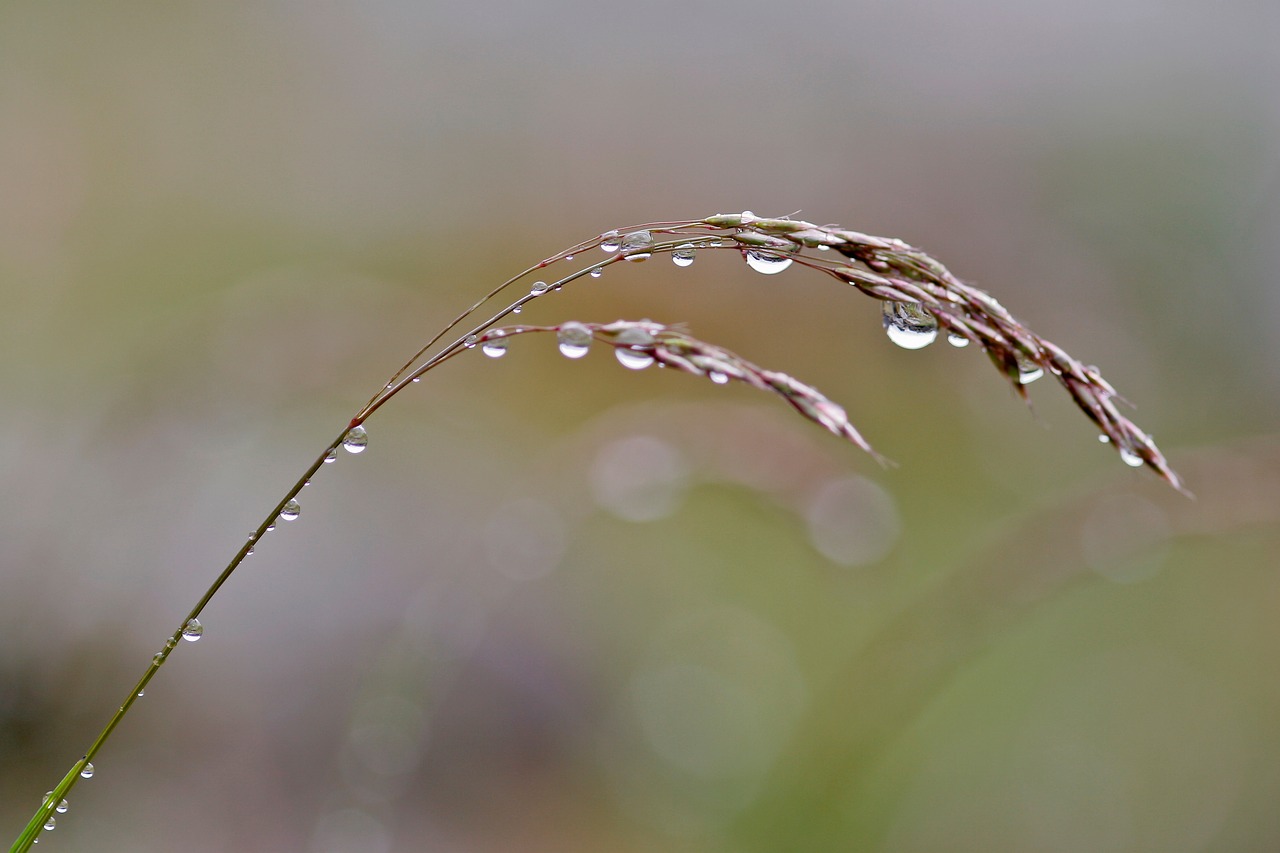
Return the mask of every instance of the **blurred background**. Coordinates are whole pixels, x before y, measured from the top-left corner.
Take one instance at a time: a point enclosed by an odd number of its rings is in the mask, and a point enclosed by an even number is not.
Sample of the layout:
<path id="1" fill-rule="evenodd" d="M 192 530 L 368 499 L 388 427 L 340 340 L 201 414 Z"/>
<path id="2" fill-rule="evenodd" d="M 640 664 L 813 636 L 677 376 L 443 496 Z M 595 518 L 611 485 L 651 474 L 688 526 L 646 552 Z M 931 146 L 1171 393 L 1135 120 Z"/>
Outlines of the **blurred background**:
<path id="1" fill-rule="evenodd" d="M 1280 288 L 1280 8 L 1267 2 L 877 2 L 539 4 L 226 2 L 9 4 L 0 7 L 0 831 L 10 839 L 89 744 L 170 632 L 287 487 L 393 370 L 466 304 L 524 266 L 613 226 L 750 209 L 908 239 L 997 297 L 1034 329 L 1105 372 L 1198 495 L 1193 502 L 1119 461 L 1050 379 L 1033 384 L 1030 413 L 975 348 L 897 349 L 884 336 L 877 304 L 804 269 L 760 277 L 729 252 L 614 266 L 528 307 L 529 322 L 653 317 L 821 387 L 896 467 L 886 469 L 761 394 L 660 371 L 625 372 L 606 351 L 568 362 L 546 338 L 519 338 L 501 361 L 468 354 L 427 377 L 370 420 L 368 451 L 323 468 L 301 497 L 302 517 L 270 535 L 204 612 L 204 641 L 180 647 L 103 750 L 40 850 L 555 851 L 1235 851 L 1280 847 L 1280 557 Z"/>

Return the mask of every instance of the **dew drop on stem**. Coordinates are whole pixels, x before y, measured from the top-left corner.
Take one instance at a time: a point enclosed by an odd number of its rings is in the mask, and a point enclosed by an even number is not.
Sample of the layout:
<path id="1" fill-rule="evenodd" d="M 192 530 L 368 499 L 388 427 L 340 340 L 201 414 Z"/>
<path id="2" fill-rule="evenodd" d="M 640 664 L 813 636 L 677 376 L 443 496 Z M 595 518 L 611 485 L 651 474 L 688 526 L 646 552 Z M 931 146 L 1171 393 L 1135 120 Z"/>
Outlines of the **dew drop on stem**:
<path id="1" fill-rule="evenodd" d="M 595 267 L 589 273 L 590 277 L 595 278 L 600 278 L 603 274 L 603 268 L 599 267 Z"/>
<path id="2" fill-rule="evenodd" d="M 551 286 L 547 282 L 539 280 L 534 282 L 531 287 L 530 292 L 531 295 L 537 295 L 546 292 Z"/>
<path id="3" fill-rule="evenodd" d="M 484 355 L 490 358 L 500 358 L 506 354 L 507 350 L 507 341 L 502 339 L 487 340 L 481 345 L 481 350 Z"/>
<path id="4" fill-rule="evenodd" d="M 581 323 L 571 322 L 564 324 L 557 333 L 559 349 L 564 356 L 573 359 L 583 358 L 588 352 L 593 338 L 590 329 Z"/>
<path id="5" fill-rule="evenodd" d="M 957 348 L 966 348 L 970 343 L 969 338 L 957 333 L 950 333 L 947 337 L 948 343 Z"/>
<path id="6" fill-rule="evenodd" d="M 43 825 L 43 830 L 51 830 L 55 829 L 56 825 L 56 818 L 51 815 Z"/>
<path id="7" fill-rule="evenodd" d="M 189 642 L 196 642 L 203 636 L 204 628 L 197 618 L 192 618 L 187 621 L 182 630 L 182 638 Z"/>
<path id="8" fill-rule="evenodd" d="M 1121 446 L 1119 449 L 1119 455 L 1122 461 L 1127 465 L 1131 467 L 1139 467 L 1143 465 L 1144 461 L 1140 455 L 1133 450 L 1127 447 Z"/>
<path id="9" fill-rule="evenodd" d="M 336 449 L 330 449 L 327 453 L 324 460 L 324 464 L 330 464 L 334 462 L 337 458 Z"/>
<path id="10" fill-rule="evenodd" d="M 357 425 L 349 430 L 343 440 L 342 445 L 345 450 L 350 453 L 357 454 L 364 452 L 368 444 L 368 435 L 366 430 L 363 426 Z"/>
<path id="11" fill-rule="evenodd" d="M 1044 373 L 1044 369 L 1022 353 L 1017 353 L 1016 358 L 1018 369 L 1018 383 L 1024 385 L 1029 384 L 1042 377 Z"/>
<path id="12" fill-rule="evenodd" d="M 622 240 L 617 230 L 611 230 L 601 235 L 601 239 L 600 248 L 604 251 L 610 253 L 614 253 L 618 251 L 621 245 Z"/>
<path id="13" fill-rule="evenodd" d="M 720 385 L 728 384 L 729 377 L 726 373 L 719 371 L 713 370 L 708 372 L 707 377 L 714 383 Z"/>
<path id="14" fill-rule="evenodd" d="M 92 763 L 86 762 L 80 772 L 80 776 L 85 779 L 92 778 L 95 773 L 95 769 Z"/>
<path id="15" fill-rule="evenodd" d="M 463 339 L 463 344 L 467 349 L 473 348 L 478 344 L 478 336 L 474 334 L 470 334 Z"/>
<path id="16" fill-rule="evenodd" d="M 693 264 L 696 254 L 696 250 L 693 244 L 686 243 L 679 246 L 674 249 L 671 256 L 674 264 L 679 267 L 687 267 Z"/>
<path id="17" fill-rule="evenodd" d="M 655 340 L 652 334 L 640 328 L 632 327 L 623 330 L 617 334 L 615 341 L 626 346 L 615 349 L 615 354 L 619 362 L 624 366 L 633 370 L 638 370 L 646 368 L 653 364 L 655 359 L 651 354 L 633 347 L 650 347 Z"/>
<path id="18" fill-rule="evenodd" d="M 300 515 L 300 503 L 295 499 L 290 499 L 283 507 L 280 512 L 279 517 L 281 520 L 288 521 L 296 520 Z"/>
<path id="19" fill-rule="evenodd" d="M 652 254 L 651 250 L 653 242 L 652 233 L 647 230 L 639 230 L 628 234 L 624 237 L 619 250 L 624 254 L 626 260 L 630 262 L 642 262 L 650 258 Z"/>
<path id="20" fill-rule="evenodd" d="M 769 275 L 780 273 L 789 267 L 794 262 L 791 258 L 772 251 L 755 249 L 745 251 L 745 260 L 749 267 L 762 274 Z"/>
<path id="21" fill-rule="evenodd" d="M 933 343 L 938 334 L 938 323 L 935 317 L 919 303 L 905 303 L 887 301 L 883 303 L 883 324 L 890 341 L 906 349 L 920 349 Z"/>

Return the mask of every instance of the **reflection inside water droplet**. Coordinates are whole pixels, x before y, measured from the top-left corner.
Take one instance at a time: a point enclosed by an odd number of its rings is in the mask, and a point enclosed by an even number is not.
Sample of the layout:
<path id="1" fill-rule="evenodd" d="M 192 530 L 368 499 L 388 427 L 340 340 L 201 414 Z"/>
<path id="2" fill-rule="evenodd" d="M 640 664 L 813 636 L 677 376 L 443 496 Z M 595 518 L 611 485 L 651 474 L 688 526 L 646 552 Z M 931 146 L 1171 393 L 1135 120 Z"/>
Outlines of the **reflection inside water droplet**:
<path id="1" fill-rule="evenodd" d="M 368 443 L 368 437 L 367 432 L 364 427 L 359 425 L 349 430 L 342 443 L 343 448 L 350 453 L 357 454 L 364 452 Z"/>
<path id="2" fill-rule="evenodd" d="M 571 359 L 579 359 L 588 353 L 592 339 L 591 331 L 584 324 L 575 322 L 564 323 L 557 334 L 559 349 L 562 354 Z"/>
<path id="3" fill-rule="evenodd" d="M 279 514 L 279 518 L 285 521 L 289 521 L 296 520 L 300 514 L 300 503 L 295 499 L 290 499 L 284 506 Z"/>
<path id="4" fill-rule="evenodd" d="M 672 260 L 675 265 L 681 267 L 687 267 L 693 264 L 696 252 L 695 247 L 690 243 L 686 243 L 677 247 L 672 253 Z"/>
<path id="5" fill-rule="evenodd" d="M 80 772 L 80 776 L 87 779 L 93 777 L 95 773 L 95 769 L 92 763 L 86 762 Z"/>
<path id="6" fill-rule="evenodd" d="M 197 618 L 191 618 L 185 625 L 182 631 L 182 638 L 189 642 L 196 642 L 203 636 L 204 628 Z"/>
<path id="7" fill-rule="evenodd" d="M 506 354 L 507 350 L 507 341 L 502 339 L 492 339 L 484 342 L 481 347 L 482 354 L 490 358 L 500 358 Z"/>
<path id="8" fill-rule="evenodd" d="M 905 303 L 886 301 L 882 305 L 883 325 L 890 340 L 899 346 L 908 349 L 920 349 L 933 343 L 938 333 L 937 319 L 919 303 Z"/>
<path id="9" fill-rule="evenodd" d="M 749 267 L 758 272 L 767 275 L 777 274 L 785 270 L 793 263 L 792 258 L 775 252 L 757 249 L 752 249 L 745 252 L 745 260 Z"/>

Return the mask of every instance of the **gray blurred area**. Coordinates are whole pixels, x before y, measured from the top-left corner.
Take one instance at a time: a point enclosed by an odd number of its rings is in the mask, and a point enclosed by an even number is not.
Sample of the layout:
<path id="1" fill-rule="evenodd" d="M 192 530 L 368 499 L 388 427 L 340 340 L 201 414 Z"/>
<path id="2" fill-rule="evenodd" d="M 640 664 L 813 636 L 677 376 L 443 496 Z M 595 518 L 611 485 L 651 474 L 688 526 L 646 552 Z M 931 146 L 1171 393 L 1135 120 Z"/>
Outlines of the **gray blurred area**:
<path id="1" fill-rule="evenodd" d="M 40 851 L 710 851 L 1206 851 L 1280 848 L 1280 435 L 1280 6 L 1265 2 L 1050 2 L 322 3 L 213 3 L 4 3 L 0 15 L 0 837 L 11 838 L 103 726 L 162 642 L 279 497 L 396 367 L 464 306 L 522 267 L 613 226 L 750 209 L 899 237 L 923 248 L 1113 381 L 1198 496 L 1193 502 L 1120 462 L 1049 378 L 1033 384 L 1030 413 L 975 348 L 897 349 L 884 336 L 876 303 L 802 268 L 760 277 L 731 252 L 703 252 L 689 270 L 656 256 L 536 299 L 522 319 L 687 322 L 696 334 L 822 388 L 896 467 L 884 468 L 761 394 L 660 371 L 626 372 L 604 351 L 570 362 L 546 338 L 517 339 L 501 361 L 467 352 L 372 417 L 368 451 L 324 467 L 301 495 L 301 517 L 270 534 L 205 611 L 203 641 L 180 646 L 108 743 Z"/>

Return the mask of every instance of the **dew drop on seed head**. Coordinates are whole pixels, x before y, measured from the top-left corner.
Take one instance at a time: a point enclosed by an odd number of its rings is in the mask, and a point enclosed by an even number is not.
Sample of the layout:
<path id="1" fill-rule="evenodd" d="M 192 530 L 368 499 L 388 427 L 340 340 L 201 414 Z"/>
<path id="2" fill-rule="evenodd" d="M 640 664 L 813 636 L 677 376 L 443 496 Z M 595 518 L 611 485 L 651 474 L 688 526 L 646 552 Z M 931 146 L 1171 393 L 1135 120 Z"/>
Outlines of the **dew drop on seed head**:
<path id="1" fill-rule="evenodd" d="M 632 262 L 642 262 L 650 258 L 652 254 L 651 250 L 653 242 L 652 233 L 647 230 L 639 230 L 628 234 L 624 237 L 619 250 L 624 253 L 626 260 Z"/>
<path id="2" fill-rule="evenodd" d="M 182 638 L 189 642 L 196 642 L 203 636 L 204 628 L 197 618 L 192 618 L 187 621 L 182 630 Z"/>
<path id="3" fill-rule="evenodd" d="M 1119 448 L 1119 455 L 1122 461 L 1127 465 L 1131 467 L 1141 467 L 1145 462 L 1139 454 L 1128 448 L 1123 446 Z"/>
<path id="4" fill-rule="evenodd" d="M 465 337 L 463 343 L 466 348 L 473 348 L 477 345 L 478 339 L 478 335 L 472 334 Z"/>
<path id="5" fill-rule="evenodd" d="M 530 292 L 531 295 L 535 295 L 543 293 L 550 289 L 551 285 L 544 281 L 537 281 L 532 284 Z"/>
<path id="6" fill-rule="evenodd" d="M 675 248 L 671 255 L 673 263 L 677 266 L 682 267 L 688 267 L 694 262 L 696 251 L 694 245 L 690 243 L 685 243 Z"/>
<path id="7" fill-rule="evenodd" d="M 629 348 L 617 348 L 614 353 L 621 364 L 630 369 L 637 370 L 646 368 L 654 363 L 654 357 L 648 353 Z M 642 328 L 633 327 L 625 329 L 618 333 L 615 339 L 618 343 L 631 347 L 638 346 L 651 346 L 655 340 L 652 334 Z"/>
<path id="8" fill-rule="evenodd" d="M 618 231 L 612 230 L 601 235 L 601 239 L 600 248 L 604 251 L 610 253 L 614 253 L 619 250 L 622 241 Z"/>
<path id="9" fill-rule="evenodd" d="M 1042 377 L 1045 374 L 1043 368 L 1027 357 L 1019 352 L 1016 356 L 1019 372 L 1018 379 L 1018 383 L 1024 385 L 1029 384 Z"/>
<path id="10" fill-rule="evenodd" d="M 947 337 L 948 343 L 957 348 L 962 348 L 966 347 L 970 344 L 970 340 L 963 335 L 955 333 L 950 333 Z"/>
<path id="11" fill-rule="evenodd" d="M 285 521 L 289 521 L 296 520 L 300 514 L 300 503 L 295 499 L 290 499 L 284 506 L 279 514 L 279 518 Z"/>
<path id="12" fill-rule="evenodd" d="M 714 384 L 723 385 L 729 382 L 729 377 L 726 373 L 713 370 L 708 372 L 708 377 Z"/>
<path id="13" fill-rule="evenodd" d="M 600 267 L 595 267 L 589 273 L 590 277 L 595 278 L 600 278 L 603 273 L 603 269 Z"/>
<path id="14" fill-rule="evenodd" d="M 350 453 L 357 454 L 364 452 L 368 444 L 368 436 L 367 432 L 363 426 L 357 425 L 348 431 L 342 442 L 343 448 Z"/>
<path id="15" fill-rule="evenodd" d="M 80 776 L 87 779 L 92 778 L 95 772 L 95 769 L 92 763 L 86 762 L 80 772 Z"/>
<path id="16" fill-rule="evenodd" d="M 883 324 L 890 341 L 906 349 L 920 349 L 934 342 L 938 333 L 938 324 L 936 318 L 919 303 L 902 303 L 885 301 L 882 308 L 883 314 Z"/>
<path id="17" fill-rule="evenodd" d="M 482 345 L 481 350 L 484 355 L 491 358 L 499 358 L 505 355 L 507 351 L 507 341 L 502 339 L 495 339 L 486 341 Z"/>
<path id="18" fill-rule="evenodd" d="M 753 249 L 745 252 L 746 263 L 754 270 L 765 275 L 771 275 L 779 273 L 788 268 L 793 263 L 792 258 L 769 251 Z"/>
<path id="19" fill-rule="evenodd" d="M 584 324 L 575 322 L 568 322 L 561 327 L 557 334 L 559 349 L 564 356 L 573 359 L 581 358 L 588 353 L 593 338 L 591 332 Z"/>
<path id="20" fill-rule="evenodd" d="M 1110 437 L 1105 434 L 1100 434 L 1098 438 L 1099 442 L 1105 444 L 1110 442 Z"/>

